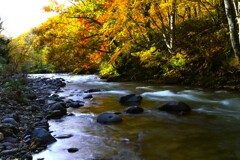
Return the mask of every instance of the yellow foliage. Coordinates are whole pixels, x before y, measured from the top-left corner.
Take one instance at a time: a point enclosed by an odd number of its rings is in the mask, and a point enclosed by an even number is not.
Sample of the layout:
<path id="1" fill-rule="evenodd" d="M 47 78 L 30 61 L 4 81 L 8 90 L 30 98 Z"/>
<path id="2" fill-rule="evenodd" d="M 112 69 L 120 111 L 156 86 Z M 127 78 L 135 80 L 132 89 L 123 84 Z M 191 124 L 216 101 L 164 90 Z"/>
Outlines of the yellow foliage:
<path id="1" fill-rule="evenodd" d="M 109 61 L 109 63 L 113 63 L 118 57 L 121 53 L 121 48 L 119 47 L 118 46 L 115 50 L 114 54 L 112 55 Z"/>

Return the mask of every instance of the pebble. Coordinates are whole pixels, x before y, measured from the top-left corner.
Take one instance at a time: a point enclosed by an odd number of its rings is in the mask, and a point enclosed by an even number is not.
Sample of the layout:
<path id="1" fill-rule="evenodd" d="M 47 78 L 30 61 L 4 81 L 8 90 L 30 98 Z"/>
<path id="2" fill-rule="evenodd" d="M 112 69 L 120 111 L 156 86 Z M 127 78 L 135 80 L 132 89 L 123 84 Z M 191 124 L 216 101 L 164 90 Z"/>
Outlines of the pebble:
<path id="1" fill-rule="evenodd" d="M 78 151 L 80 149 L 76 148 L 69 148 L 68 151 L 70 153 L 74 153 Z"/>
<path id="2" fill-rule="evenodd" d="M 19 151 L 18 148 L 12 148 L 14 149 L 5 150 L 0 153 L 4 155 L 5 154 L 10 154 L 15 153 Z"/>
<path id="3" fill-rule="evenodd" d="M 72 134 L 64 134 L 62 135 L 56 136 L 57 139 L 62 139 L 69 138 L 73 136 Z"/>

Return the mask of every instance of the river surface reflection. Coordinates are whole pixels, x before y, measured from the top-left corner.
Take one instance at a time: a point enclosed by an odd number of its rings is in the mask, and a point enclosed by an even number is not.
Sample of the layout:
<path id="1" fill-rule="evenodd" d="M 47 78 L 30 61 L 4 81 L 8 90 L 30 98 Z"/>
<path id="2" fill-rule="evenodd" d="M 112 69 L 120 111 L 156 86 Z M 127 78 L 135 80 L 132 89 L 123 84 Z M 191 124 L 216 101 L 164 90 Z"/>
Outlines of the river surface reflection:
<path id="1" fill-rule="evenodd" d="M 52 135 L 56 136 L 66 134 L 72 134 L 72 138 L 63 139 L 59 139 L 55 144 L 49 145 L 47 150 L 34 155 L 34 159 L 43 158 L 46 160 L 92 160 L 96 159 L 107 160 L 203 160 L 233 160 L 240 159 L 240 102 L 239 93 L 224 91 L 220 90 L 216 91 L 196 88 L 173 86 L 163 86 L 140 83 L 112 82 L 106 82 L 95 75 L 81 75 L 75 76 L 64 74 L 49 74 L 44 76 L 49 77 L 60 77 L 66 79 L 67 85 L 59 95 L 67 99 L 82 100 L 84 94 L 80 92 L 85 89 L 102 89 L 103 92 L 92 93 L 93 98 L 87 101 L 84 107 L 77 109 L 68 109 L 69 114 L 74 112 L 75 116 L 69 116 L 65 117 L 60 120 L 53 120 L 49 121 Z M 145 109 L 144 113 L 136 115 L 122 114 L 123 121 L 119 124 L 109 125 L 103 125 L 96 122 L 97 115 L 103 112 L 110 111 L 122 112 L 125 108 L 118 103 L 118 99 L 122 96 L 131 93 L 139 94 L 144 98 L 140 106 Z M 157 111 L 158 106 L 170 100 L 178 100 L 183 101 L 190 105 L 193 110 L 191 114 L 186 116 L 176 116 Z M 67 152 L 67 148 L 78 148 L 79 151 L 72 153 Z M 42 76 L 44 75 L 33 75 L 36 76 Z"/>

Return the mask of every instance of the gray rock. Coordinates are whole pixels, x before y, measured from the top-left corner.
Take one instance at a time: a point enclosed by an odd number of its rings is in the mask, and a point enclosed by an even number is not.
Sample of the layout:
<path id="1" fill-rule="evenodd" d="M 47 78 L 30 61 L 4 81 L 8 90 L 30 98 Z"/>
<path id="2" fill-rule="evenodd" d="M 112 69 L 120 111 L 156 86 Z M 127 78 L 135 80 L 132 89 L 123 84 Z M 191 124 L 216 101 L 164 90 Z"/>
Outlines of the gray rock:
<path id="1" fill-rule="evenodd" d="M 130 94 L 125 96 L 120 97 L 119 101 L 122 105 L 129 106 L 138 106 L 140 103 L 142 99 L 142 96 L 134 94 Z"/>
<path id="2" fill-rule="evenodd" d="M 68 151 L 70 153 L 74 153 L 78 151 L 80 149 L 76 148 L 69 148 Z"/>
<path id="3" fill-rule="evenodd" d="M 98 89 L 86 89 L 82 91 L 85 93 L 89 93 L 98 92 L 102 92 L 104 90 Z"/>
<path id="4" fill-rule="evenodd" d="M 184 115 L 189 113 L 190 111 L 191 113 L 191 109 L 189 105 L 183 102 L 179 101 L 172 101 L 168 102 L 164 104 L 157 108 L 161 111 L 163 111 L 173 114 L 180 115 Z"/>
<path id="5" fill-rule="evenodd" d="M 83 99 L 90 99 L 94 97 L 90 94 L 86 94 L 88 95 L 83 96 Z"/>
<path id="6" fill-rule="evenodd" d="M 98 123 L 105 124 L 118 123 L 122 121 L 122 118 L 118 115 L 114 113 L 106 112 L 104 113 L 100 113 L 102 114 L 98 115 L 97 120 Z"/>
<path id="7" fill-rule="evenodd" d="M 57 139 L 64 139 L 69 138 L 73 136 L 72 134 L 64 134 L 62 135 L 56 136 Z"/>
<path id="8" fill-rule="evenodd" d="M 72 108 L 78 108 L 84 106 L 84 102 L 74 101 L 69 103 L 68 102 L 68 106 Z"/>
<path id="9" fill-rule="evenodd" d="M 14 125 L 12 126 L 17 126 L 18 124 L 15 119 L 11 118 L 4 118 L 2 121 L 2 123 L 8 123 Z"/>
<path id="10" fill-rule="evenodd" d="M 131 106 L 125 109 L 126 114 L 127 113 L 132 114 L 137 114 L 145 112 L 144 111 L 144 109 L 137 106 Z"/>
<path id="11" fill-rule="evenodd" d="M 57 141 L 48 131 L 42 128 L 35 128 L 32 133 L 32 138 L 41 144 L 43 144 L 47 145 Z"/>
<path id="12" fill-rule="evenodd" d="M 13 118 L 15 121 L 19 122 L 20 120 L 18 113 L 10 113 L 12 114 L 8 114 L 3 117 L 3 119 L 8 118 Z"/>
<path id="13" fill-rule="evenodd" d="M 9 142 L 5 142 L 1 144 L 6 148 L 4 149 L 9 150 L 13 148 L 14 147 L 13 143 Z"/>
<path id="14" fill-rule="evenodd" d="M 63 116 L 67 114 L 66 104 L 61 102 L 57 102 L 59 103 L 56 103 L 50 106 L 49 109 L 49 113 L 48 118 L 61 118 Z"/>
<path id="15" fill-rule="evenodd" d="M 14 149 L 10 149 L 2 151 L 2 152 L 0 153 L 4 155 L 11 154 L 15 153 L 19 151 L 18 148 L 12 148 Z"/>

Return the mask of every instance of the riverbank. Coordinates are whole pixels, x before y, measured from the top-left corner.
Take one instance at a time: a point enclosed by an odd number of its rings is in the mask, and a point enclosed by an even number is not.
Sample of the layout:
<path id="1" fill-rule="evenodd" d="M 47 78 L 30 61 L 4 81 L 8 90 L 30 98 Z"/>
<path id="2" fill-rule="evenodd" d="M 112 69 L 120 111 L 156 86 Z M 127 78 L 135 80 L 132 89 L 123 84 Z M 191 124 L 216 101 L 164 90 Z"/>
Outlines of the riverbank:
<path id="1" fill-rule="evenodd" d="M 144 72 L 141 74 L 133 78 L 128 76 L 108 77 L 102 77 L 106 79 L 107 79 L 108 82 L 138 82 L 142 83 L 142 82 L 151 84 L 164 85 L 176 85 L 180 86 L 197 87 L 206 89 L 221 90 L 236 91 L 240 91 L 240 76 L 239 72 L 235 71 L 236 72 L 227 72 L 213 73 L 207 72 L 204 74 L 199 74 L 187 75 L 180 77 L 178 77 L 174 75 L 171 76 L 173 77 L 165 77 L 161 75 L 160 75 L 155 78 L 143 78 L 145 77 Z"/>
<path id="2" fill-rule="evenodd" d="M 52 93 L 58 92 L 60 88 L 65 86 L 65 83 L 63 79 L 38 78 L 30 78 L 25 75 L 12 75 L 1 78 L 0 96 L 0 159 L 4 160 L 17 159 L 32 159 L 32 154 L 40 151 L 45 149 L 47 145 L 57 140 L 53 137 L 52 137 L 49 131 L 48 119 L 58 116 L 58 117 L 63 116 L 66 112 L 63 114 L 59 113 L 59 110 L 51 108 L 49 103 L 50 99 L 52 102 L 61 102 L 61 100 L 58 96 Z"/>

